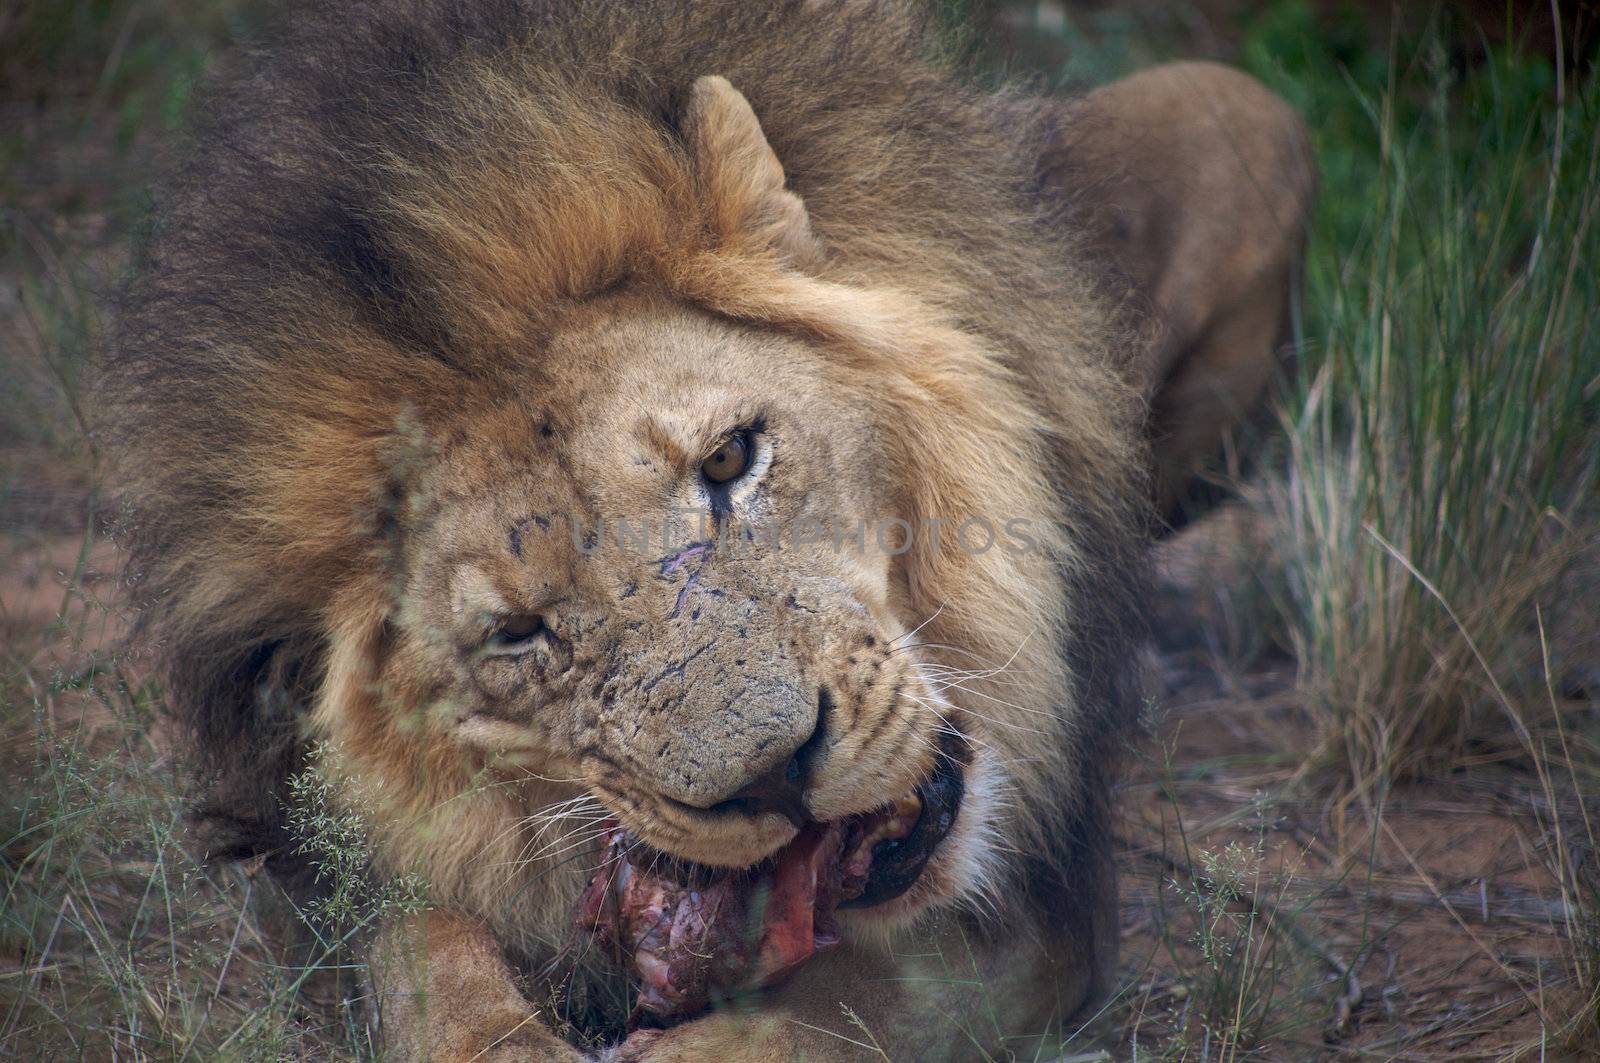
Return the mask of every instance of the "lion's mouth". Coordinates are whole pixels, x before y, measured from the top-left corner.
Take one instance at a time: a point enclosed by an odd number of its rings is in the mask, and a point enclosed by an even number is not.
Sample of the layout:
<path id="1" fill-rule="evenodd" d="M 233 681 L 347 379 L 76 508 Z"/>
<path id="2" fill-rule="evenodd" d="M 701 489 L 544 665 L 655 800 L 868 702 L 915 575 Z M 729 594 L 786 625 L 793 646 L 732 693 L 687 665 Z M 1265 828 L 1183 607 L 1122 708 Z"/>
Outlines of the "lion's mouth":
<path id="1" fill-rule="evenodd" d="M 647 846 L 616 824 L 607 833 L 605 857 L 580 899 L 576 924 L 637 982 L 638 1000 L 630 1023 L 669 1024 L 695 1015 L 718 997 L 782 981 L 813 956 L 838 944 L 837 909 L 877 906 L 901 896 L 919 879 L 933 854 L 955 823 L 964 791 L 964 770 L 949 742 L 932 775 L 909 795 L 871 812 L 829 822 L 808 823 L 790 843 L 756 866 L 736 872 L 685 863 Z"/>

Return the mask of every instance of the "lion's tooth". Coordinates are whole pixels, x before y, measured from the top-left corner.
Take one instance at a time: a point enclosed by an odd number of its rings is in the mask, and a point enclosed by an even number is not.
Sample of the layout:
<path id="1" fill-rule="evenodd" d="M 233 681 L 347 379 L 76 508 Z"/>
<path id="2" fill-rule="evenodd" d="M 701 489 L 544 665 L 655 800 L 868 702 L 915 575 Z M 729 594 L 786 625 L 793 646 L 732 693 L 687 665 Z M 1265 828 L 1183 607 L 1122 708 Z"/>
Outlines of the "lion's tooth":
<path id="1" fill-rule="evenodd" d="M 894 802 L 887 811 L 874 819 L 864 833 L 857 848 L 870 851 L 871 846 L 882 840 L 903 837 L 913 829 L 922 811 L 923 804 L 920 798 L 914 793 Z"/>

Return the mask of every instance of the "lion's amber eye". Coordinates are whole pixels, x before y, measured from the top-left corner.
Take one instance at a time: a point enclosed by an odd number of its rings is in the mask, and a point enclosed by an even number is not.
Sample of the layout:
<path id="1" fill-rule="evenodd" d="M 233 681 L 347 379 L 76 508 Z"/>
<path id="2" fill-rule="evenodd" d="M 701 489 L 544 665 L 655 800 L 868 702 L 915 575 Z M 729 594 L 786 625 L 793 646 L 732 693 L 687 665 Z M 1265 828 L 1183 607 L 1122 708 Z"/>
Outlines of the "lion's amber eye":
<path id="1" fill-rule="evenodd" d="M 727 438 L 700 464 L 702 475 L 712 484 L 725 484 L 744 474 L 750 466 L 753 456 L 753 446 L 748 432 L 741 431 Z"/>

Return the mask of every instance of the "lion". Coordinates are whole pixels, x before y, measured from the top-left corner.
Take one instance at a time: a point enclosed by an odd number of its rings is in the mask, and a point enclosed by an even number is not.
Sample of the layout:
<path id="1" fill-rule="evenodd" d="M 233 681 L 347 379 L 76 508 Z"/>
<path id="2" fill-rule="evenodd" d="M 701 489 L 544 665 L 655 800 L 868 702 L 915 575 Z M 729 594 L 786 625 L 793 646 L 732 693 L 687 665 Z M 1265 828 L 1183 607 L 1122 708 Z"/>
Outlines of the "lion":
<path id="1" fill-rule="evenodd" d="M 1145 552 L 1161 514 L 1272 379 L 1310 195 L 1308 140 L 1291 110 L 1244 76 L 1206 64 L 1163 68 L 1069 102 L 971 86 L 941 53 L 928 13 L 903 2 L 385 0 L 303 15 L 210 86 L 187 158 L 166 181 L 98 383 L 128 505 L 124 538 L 146 638 L 207 790 L 196 811 L 215 859 L 259 856 L 292 896 L 316 893 L 319 873 L 291 826 L 292 782 L 311 773 L 363 817 L 373 881 L 422 881 L 427 904 L 392 911 L 363 938 L 382 1041 L 393 1058 L 447 1060 L 961 1059 L 1043 1043 L 1111 983 L 1118 937 L 1109 809 L 1115 756 L 1137 711 Z"/>

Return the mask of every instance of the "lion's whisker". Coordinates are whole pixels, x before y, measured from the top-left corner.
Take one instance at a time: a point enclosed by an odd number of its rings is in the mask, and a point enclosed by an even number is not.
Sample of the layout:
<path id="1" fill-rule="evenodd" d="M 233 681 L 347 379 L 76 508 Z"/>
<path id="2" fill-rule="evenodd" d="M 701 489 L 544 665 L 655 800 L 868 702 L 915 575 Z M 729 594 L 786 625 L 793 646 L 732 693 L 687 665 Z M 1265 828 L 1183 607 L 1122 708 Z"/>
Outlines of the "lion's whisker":
<path id="1" fill-rule="evenodd" d="M 994 684 L 1015 687 L 1032 687 L 1032 684 L 1013 679 L 1004 679 L 994 678 L 999 674 L 993 670 L 980 670 L 964 669 L 937 662 L 922 662 L 918 667 L 922 672 L 941 678 L 949 677 L 963 680 L 984 679 Z M 1028 670 L 1016 669 L 1008 669 L 1008 674 L 1020 676 L 1024 675 L 1037 674 Z"/>
<path id="2" fill-rule="evenodd" d="M 544 851 L 581 832 L 603 823 L 610 818 L 610 813 L 590 794 L 585 793 L 550 805 L 530 815 L 519 818 L 497 835 L 491 844 L 496 843 L 509 832 L 532 829 L 511 864 L 520 865 L 539 858 Z M 564 833 L 545 845 L 543 849 L 530 855 L 530 851 L 556 826 L 568 827 Z"/>
<path id="3" fill-rule="evenodd" d="M 606 834 L 605 829 L 590 829 L 586 831 L 576 831 L 558 838 L 531 855 L 514 862 L 519 867 L 551 859 L 591 844 Z"/>
<path id="4" fill-rule="evenodd" d="M 914 628 L 891 640 L 888 644 L 892 647 L 897 643 L 913 637 L 942 613 L 944 607 L 941 603 L 930 616 L 919 624 Z"/>
<path id="5" fill-rule="evenodd" d="M 960 682 L 947 682 L 939 685 L 938 693 L 953 689 L 985 700 L 1005 708 L 1009 708 L 1032 715 L 1046 718 L 1057 721 L 1061 719 L 1060 715 L 1052 710 L 1034 708 L 999 698 L 971 688 Z"/>
<path id="6" fill-rule="evenodd" d="M 960 683 L 935 680 L 929 683 L 928 695 L 936 698 L 974 717 L 998 726 L 1011 728 L 1037 734 L 1049 734 L 1036 728 L 1030 728 L 1015 722 L 994 718 L 974 709 L 971 705 L 952 703 L 943 696 L 946 690 L 955 689 L 992 702 L 1002 707 L 1049 718 L 1053 720 L 1060 720 L 1055 714 L 1044 710 L 1034 709 L 985 694 L 964 686 Z"/>
<path id="7" fill-rule="evenodd" d="M 1014 662 L 1020 654 L 1021 648 L 1006 660 L 998 663 L 992 658 L 958 645 L 936 642 L 920 642 L 914 644 L 897 647 L 890 651 L 891 655 L 917 650 L 936 650 L 957 654 L 975 661 L 984 666 L 973 674 L 989 675 L 1007 672 L 1019 675 L 1032 675 L 1049 674 L 1043 669 L 1014 667 Z M 930 660 L 924 664 L 939 667 L 956 668 L 957 666 L 937 660 Z"/>
<path id="8" fill-rule="evenodd" d="M 605 811 L 604 807 L 592 794 L 584 793 L 567 799 L 546 805 L 531 814 L 530 818 L 545 818 L 575 813 L 601 813 Z"/>
<path id="9" fill-rule="evenodd" d="M 524 818 L 524 822 L 541 822 L 554 821 L 575 816 L 596 817 L 603 817 L 611 813 L 591 798 L 582 802 L 565 802 L 545 807 Z"/>
<path id="10" fill-rule="evenodd" d="M 908 692 L 901 691 L 900 695 L 929 712 L 939 721 L 940 725 L 939 731 L 965 740 L 998 756 L 998 752 L 987 742 L 974 736 L 964 733 L 953 724 L 938 708 L 921 698 Z"/>
<path id="11" fill-rule="evenodd" d="M 566 828 L 551 844 L 580 831 L 602 828 L 609 816 L 573 816 L 555 820 L 546 820 L 538 823 L 535 829 L 530 832 L 527 842 L 523 847 L 525 851 L 540 843 L 558 826 Z"/>
<path id="12" fill-rule="evenodd" d="M 961 712 L 994 726 L 1049 738 L 1051 732 L 1013 722 L 995 718 L 976 711 L 967 706 L 961 706 Z M 930 708 L 922 699 L 910 694 L 904 694 L 915 702 Z M 965 735 L 969 740 L 978 741 L 970 735 Z M 941 714 L 940 718 L 945 719 Z"/>

